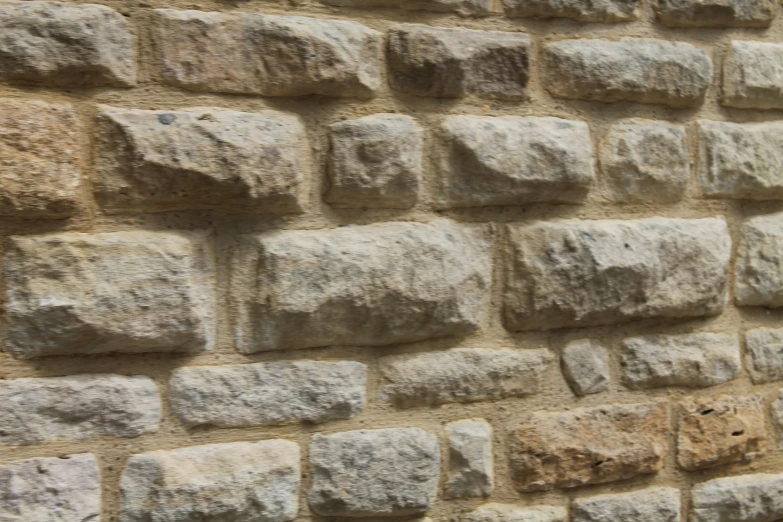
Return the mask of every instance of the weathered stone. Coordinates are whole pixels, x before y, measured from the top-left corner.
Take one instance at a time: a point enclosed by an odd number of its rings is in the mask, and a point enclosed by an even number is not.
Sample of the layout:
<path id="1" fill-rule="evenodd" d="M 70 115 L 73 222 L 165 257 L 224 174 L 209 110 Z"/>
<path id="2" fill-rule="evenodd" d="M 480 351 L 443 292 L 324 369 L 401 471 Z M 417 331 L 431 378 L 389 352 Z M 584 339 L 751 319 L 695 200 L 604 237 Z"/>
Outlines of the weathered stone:
<path id="1" fill-rule="evenodd" d="M 687 43 L 648 39 L 622 38 L 618 40 L 588 39 L 564 40 L 544 45 L 542 83 L 554 96 L 566 98 L 607 102 L 634 102 L 650 104 L 661 104 L 679 108 L 694 106 L 701 103 L 713 76 L 712 63 L 707 53 Z"/>
<path id="2" fill-rule="evenodd" d="M 80 201 L 80 178 L 81 146 L 79 132 L 81 127 L 75 112 L 71 106 L 49 104 L 38 101 L 19 101 L 0 98 L 0 215 L 22 218 L 63 218 L 76 214 Z"/>
<path id="3" fill-rule="evenodd" d="M 775 0 L 657 0 L 654 5 L 658 20 L 665 25 L 673 27 L 768 27 L 776 16 L 777 6 Z"/>
<path id="4" fill-rule="evenodd" d="M 389 82 L 392 88 L 413 95 L 435 97 L 456 98 L 472 95 L 482 98 L 509 100 L 523 100 L 527 98 L 527 89 L 530 73 L 531 40 L 527 35 L 517 32 L 483 31 L 460 28 L 445 28 L 414 24 L 402 24 L 389 32 L 388 54 Z"/>
<path id="5" fill-rule="evenodd" d="M 330 187 L 325 197 L 325 201 L 344 207 L 409 208 L 417 202 L 422 168 L 422 151 L 423 131 L 413 118 L 404 115 L 390 114 L 377 114 L 353 120 L 340 122 L 330 126 L 331 151 L 329 161 Z"/>
<path id="6" fill-rule="evenodd" d="M 375 7 L 398 8 L 405 10 L 419 11 L 417 10 L 436 12 L 455 12 L 464 16 L 486 16 L 492 12 L 492 0 L 321 0 L 325 3 L 330 5 L 354 7 Z"/>
<path id="7" fill-rule="evenodd" d="M 98 463 L 92 454 L 78 454 L 55 458 L 35 458 L 16 462 L 0 467 L 0 520 L 11 522 L 91 522 L 100 520 L 101 506 L 101 487 Z"/>
<path id="8" fill-rule="evenodd" d="M 746 364 L 754 384 L 762 384 L 775 381 L 783 380 L 783 329 L 758 328 L 746 332 L 745 338 L 747 351 Z"/>
<path id="9" fill-rule="evenodd" d="M 766 452 L 766 436 L 764 407 L 762 398 L 758 395 L 748 397 L 722 395 L 711 397 L 689 397 L 680 402 L 680 418 L 677 442 L 678 464 L 686 470 L 696 470 L 736 462 L 752 460 Z"/>
<path id="10" fill-rule="evenodd" d="M 724 64 L 723 75 L 723 96 L 722 101 L 724 105 L 740 108 L 765 109 L 783 109 L 783 44 L 746 41 L 732 41 L 731 46 Z M 776 5 L 772 1 L 768 0 L 763 2 L 770 8 Z"/>
<path id="11" fill-rule="evenodd" d="M 171 85 L 195 91 L 256 94 L 267 96 L 295 96 L 317 94 L 329 96 L 368 98 L 374 96 L 381 83 L 381 58 L 382 34 L 358 23 L 293 16 L 280 16 L 249 13 L 233 14 L 187 10 L 159 9 L 155 28 L 162 76 L 165 82 Z"/>
<path id="12" fill-rule="evenodd" d="M 620 494 L 606 494 L 574 500 L 572 504 L 573 522 L 605 522 L 612 521 L 635 522 L 681 522 L 681 504 L 680 493 L 678 489 L 667 487 L 656 487 Z"/>
<path id="13" fill-rule="evenodd" d="M 667 451 L 667 437 L 669 429 L 668 409 L 664 402 L 638 404 L 619 404 L 554 413 L 540 412 L 534 413 L 528 422 L 521 424 L 512 434 L 511 459 L 512 478 L 521 492 L 573 487 L 627 479 L 642 474 L 656 473 L 662 468 Z"/>
<path id="14" fill-rule="evenodd" d="M 94 234 L 70 233 L 39 236 L 14 236 L 7 241 L 3 270 L 5 286 L 5 306 L 3 333 L 4 348 L 15 357 L 26 358 L 53 355 L 119 352 L 194 352 L 212 348 L 214 340 L 213 281 L 212 257 L 203 238 L 198 234 L 138 231 Z"/>
<path id="15" fill-rule="evenodd" d="M 197 446 L 165 451 L 154 451 L 131 456 L 122 475 L 121 484 L 121 522 L 131 522 L 198 520 L 245 522 L 281 522 L 293 520 L 298 513 L 298 491 L 300 480 L 300 453 L 298 444 L 283 440 L 267 440 L 255 443 L 243 442 Z"/>
<path id="16" fill-rule="evenodd" d="M 0 403 L 4 405 L 0 412 L 0 445 L 25 445 L 59 441 L 77 441 L 106 436 L 115 437 L 133 437 L 157 431 L 161 420 L 161 399 L 155 383 L 147 376 L 125 376 L 110 374 L 92 374 L 49 378 L 24 378 L 0 381 Z"/>
<path id="17" fill-rule="evenodd" d="M 508 225 L 511 243 L 506 274 L 505 317 L 507 327 L 512 330 L 533 330 L 618 323 L 640 318 L 718 315 L 726 304 L 726 291 L 731 250 L 731 241 L 725 221 L 721 218 L 693 219 L 650 218 L 626 221 L 590 221 L 572 220 L 534 223 L 530 225 Z"/>
<path id="18" fill-rule="evenodd" d="M 478 330 L 486 321 L 491 276 L 490 243 L 484 226 L 459 225 L 447 220 L 437 220 L 428 224 L 404 222 L 311 231 L 281 231 L 243 237 L 233 258 L 232 290 L 238 318 L 234 328 L 238 348 L 242 353 L 336 345 L 374 346 L 417 341 L 433 337 L 466 335 Z"/>
<path id="19" fill-rule="evenodd" d="M 574 393 L 580 396 L 608 391 L 610 379 L 608 355 L 606 349 L 597 341 L 589 339 L 584 339 L 571 342 L 565 346 L 561 360 L 561 364 L 564 375 Z"/>
<path id="20" fill-rule="evenodd" d="M 104 108 L 99 119 L 96 192 L 105 208 L 111 212 L 135 212 L 192 209 L 238 210 L 269 214 L 301 213 L 305 178 L 309 169 L 309 149 L 305 128 L 297 116 L 271 111 L 255 114 L 212 108 L 191 109 L 180 111 L 152 111 L 128 109 Z"/>
<path id="21" fill-rule="evenodd" d="M 492 493 L 494 486 L 494 473 L 492 443 L 493 428 L 486 420 L 480 419 L 455 421 L 445 426 L 449 444 L 449 466 L 448 479 L 445 486 L 446 494 L 449 498 L 463 498 L 488 496 Z"/>
<path id="22" fill-rule="evenodd" d="M 342 516 L 403 515 L 423 512 L 430 508 L 437 495 L 440 461 L 439 446 L 436 438 L 428 433 L 417 428 L 399 428 L 397 429 L 363 430 L 326 435 L 314 434 L 310 448 L 310 457 L 314 482 L 309 495 L 310 506 L 315 513 L 326 516 Z"/>
<path id="23" fill-rule="evenodd" d="M 130 87 L 136 83 L 135 40 L 129 24 L 124 17 L 112 9 L 98 5 L 86 5 L 76 6 L 53 2 L 36 1 L 32 2 L 3 2 L 0 6 L 0 79 L 4 80 L 43 83 L 66 87 L 78 87 L 109 86 Z"/>
<path id="24" fill-rule="evenodd" d="M 454 402 L 473 402 L 525 396 L 537 393 L 540 388 L 543 375 L 553 358 L 547 350 L 455 348 L 443 351 L 387 356 L 380 359 L 380 369 L 382 376 L 390 383 L 381 389 L 381 396 L 390 400 L 398 407 L 407 407 L 423 405 L 436 405 Z"/>
<path id="25" fill-rule="evenodd" d="M 630 119 L 613 124 L 602 140 L 599 153 L 602 171 L 606 178 L 611 198 L 618 201 L 635 202 L 671 203 L 683 199 L 690 178 L 689 161 L 684 126 L 664 122 L 636 119 Z"/>
<path id="26" fill-rule="evenodd" d="M 514 17 L 566 18 L 584 22 L 600 22 L 607 23 L 626 22 L 640 19 L 641 12 L 641 0 L 504 0 L 505 11 L 508 16 Z"/>
<path id="27" fill-rule="evenodd" d="M 362 411 L 366 401 L 367 367 L 359 362 L 344 362 L 294 361 L 222 366 L 211 366 L 179 368 L 173 372 L 169 387 L 169 394 L 173 413 L 188 426 L 210 425 L 224 428 L 273 425 L 302 421 L 317 423 L 354 417 Z"/>
<path id="28" fill-rule="evenodd" d="M 779 392 L 779 396 L 777 400 L 772 404 L 772 420 L 774 425 L 777 429 L 780 436 L 780 448 L 783 449 L 783 388 Z"/>
<path id="29" fill-rule="evenodd" d="M 783 213 L 776 214 L 764 215 L 745 220 L 741 228 L 742 233 L 738 251 L 738 257 L 735 267 L 735 299 L 739 306 L 756 306 L 779 307 L 783 306 Z"/>
<path id="30" fill-rule="evenodd" d="M 510 504 L 492 503 L 488 503 L 480 506 L 462 518 L 462 522 L 567 522 L 568 517 L 566 509 L 561 507 L 546 506 L 523 507 Z"/>
<path id="31" fill-rule="evenodd" d="M 679 335 L 651 335 L 628 338 L 623 341 L 624 352 L 621 364 L 624 384 L 633 389 L 656 388 L 670 386 L 680 386 L 698 388 L 713 386 L 733 380 L 739 377 L 742 368 L 739 341 L 737 336 L 717 333 L 696 333 Z"/>
<path id="32" fill-rule="evenodd" d="M 775 522 L 783 518 L 783 475 L 761 474 L 753 474 L 712 480 L 693 487 L 692 501 L 693 505 L 691 522 Z"/>
<path id="33" fill-rule="evenodd" d="M 549 117 L 514 117 L 448 116 L 441 126 L 441 139 L 445 147 L 439 159 L 439 204 L 444 207 L 463 207 L 493 205 L 516 205 L 532 202 L 554 202 L 575 203 L 584 199 L 595 180 L 593 150 L 588 125 L 582 122 Z"/>

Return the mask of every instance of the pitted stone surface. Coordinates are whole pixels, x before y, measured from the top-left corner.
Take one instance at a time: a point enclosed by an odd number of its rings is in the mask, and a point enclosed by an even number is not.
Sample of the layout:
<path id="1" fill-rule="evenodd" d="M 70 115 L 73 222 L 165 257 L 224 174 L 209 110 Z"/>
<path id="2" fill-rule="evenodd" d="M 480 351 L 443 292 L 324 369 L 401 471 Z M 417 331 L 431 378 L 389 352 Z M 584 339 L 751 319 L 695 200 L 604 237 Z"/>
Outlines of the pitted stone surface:
<path id="1" fill-rule="evenodd" d="M 595 180 L 593 147 L 588 126 L 584 122 L 548 117 L 515 117 L 447 116 L 441 126 L 440 133 L 444 148 L 438 163 L 439 205 L 445 207 L 467 207 L 491 205 L 515 205 L 534 202 L 553 202 L 576 203 L 584 199 Z"/>
<path id="2" fill-rule="evenodd" d="M 99 120 L 96 192 L 105 208 L 112 212 L 136 212 L 193 209 L 239 210 L 267 214 L 297 213 L 302 211 L 304 181 L 310 167 L 307 159 L 309 150 L 305 128 L 297 116 L 271 111 L 256 114 L 213 108 L 199 108 L 180 111 L 153 111 L 104 107 Z"/>
<path id="3" fill-rule="evenodd" d="M 698 485 L 693 488 L 691 522 L 775 522 L 783 518 L 783 475 L 761 474 L 753 474 L 715 479 Z"/>
<path id="4" fill-rule="evenodd" d="M 597 340 L 585 339 L 570 342 L 565 346 L 561 359 L 561 364 L 564 375 L 569 385 L 576 395 L 582 396 L 608 391 L 610 379 L 608 355 L 606 350 Z"/>
<path id="5" fill-rule="evenodd" d="M 735 268 L 735 299 L 739 306 L 756 306 L 779 307 L 783 306 L 783 212 L 755 217 L 746 220 L 742 225 L 738 256 Z"/>
<path id="6" fill-rule="evenodd" d="M 754 384 L 762 384 L 770 382 L 783 380 L 783 329 L 757 328 L 746 332 L 746 346 L 747 350 L 746 365 Z"/>
<path id="7" fill-rule="evenodd" d="M 449 12 L 454 12 L 466 16 L 486 16 L 492 12 L 492 0 L 321 0 L 326 4 L 338 6 L 359 7 L 375 7 L 398 8 L 405 10 L 416 11 Z"/>
<path id="8" fill-rule="evenodd" d="M 6 303 L 2 336 L 5 349 L 15 357 L 26 358 L 54 355 L 118 352 L 195 352 L 212 348 L 214 333 L 212 256 L 202 236 L 188 233 L 134 231 L 96 234 L 71 233 L 37 236 L 14 236 L 7 241 L 3 269 Z"/>
<path id="9" fill-rule="evenodd" d="M 771 410 L 773 424 L 777 430 L 779 441 L 780 439 L 779 447 L 783 450 L 783 388 L 779 392 L 778 398 L 773 402 Z"/>
<path id="10" fill-rule="evenodd" d="M 606 23 L 627 22 L 639 19 L 641 12 L 641 0 L 535 0 L 504 0 L 505 13 L 511 17 L 567 18 L 582 22 L 601 22 Z"/>
<path id="11" fill-rule="evenodd" d="M 463 517 L 461 522 L 567 522 L 568 517 L 566 508 L 561 507 L 547 506 L 521 507 L 512 504 L 492 503 L 488 503 L 480 506 Z"/>
<path id="12" fill-rule="evenodd" d="M 676 27 L 768 27 L 774 19 L 778 9 L 774 0 L 657 0 L 654 5 L 658 20 L 666 26 Z"/>
<path id="13" fill-rule="evenodd" d="M 626 493 L 600 495 L 577 499 L 572 504 L 573 522 L 603 522 L 618 521 L 629 522 L 681 522 L 681 502 L 679 489 L 667 487 L 654 487 Z"/>
<path id="14" fill-rule="evenodd" d="M 492 493 L 494 486 L 494 473 L 492 443 L 493 430 L 490 424 L 484 419 L 471 419 L 453 422 L 446 425 L 445 429 L 448 437 L 449 447 L 449 465 L 448 477 L 445 487 L 447 498 L 464 498 L 488 496 Z"/>
<path id="15" fill-rule="evenodd" d="M 783 109 L 783 44 L 746 41 L 732 41 L 730 49 L 724 64 L 723 75 L 723 100 L 724 105 L 740 108 L 765 109 Z M 768 6 L 773 7 L 773 3 L 769 1 Z"/>

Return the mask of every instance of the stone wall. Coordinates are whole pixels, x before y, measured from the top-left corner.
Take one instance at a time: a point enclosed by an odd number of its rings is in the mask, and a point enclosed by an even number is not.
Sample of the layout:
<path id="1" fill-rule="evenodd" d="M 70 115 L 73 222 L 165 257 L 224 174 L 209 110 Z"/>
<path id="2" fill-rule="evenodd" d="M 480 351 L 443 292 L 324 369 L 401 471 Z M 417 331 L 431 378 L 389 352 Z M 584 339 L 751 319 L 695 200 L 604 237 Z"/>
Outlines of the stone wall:
<path id="1" fill-rule="evenodd" d="M 3 237 L 0 390 L 0 520 L 12 522 L 256 522 L 431 519 L 436 522 L 772 522 L 783 519 L 783 18 L 776 0 L 510 0 L 164 0 L 105 0 L 103 5 L 33 1 L 0 3 L 0 233 Z"/>

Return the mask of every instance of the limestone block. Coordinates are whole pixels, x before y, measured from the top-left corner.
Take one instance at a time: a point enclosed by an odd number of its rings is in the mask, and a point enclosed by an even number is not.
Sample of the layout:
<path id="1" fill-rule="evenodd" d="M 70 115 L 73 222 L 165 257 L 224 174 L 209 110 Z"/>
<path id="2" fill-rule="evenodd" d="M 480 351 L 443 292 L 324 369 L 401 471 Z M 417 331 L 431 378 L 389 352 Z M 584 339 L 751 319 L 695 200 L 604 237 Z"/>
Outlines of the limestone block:
<path id="1" fill-rule="evenodd" d="M 757 328 L 746 332 L 746 346 L 748 354 L 746 358 L 746 365 L 754 384 L 762 384 L 775 381 L 783 380 L 783 329 Z"/>
<path id="2" fill-rule="evenodd" d="M 599 522 L 616 521 L 639 522 L 681 522 L 681 504 L 680 493 L 678 489 L 667 487 L 655 487 L 635 491 L 628 493 L 598 495 L 574 500 L 572 504 L 573 522 Z"/>
<path id="3" fill-rule="evenodd" d="M 783 213 L 758 216 L 745 220 L 742 227 L 737 261 L 735 265 L 735 299 L 739 306 L 757 306 L 778 307 L 783 306 Z"/>
<path id="4" fill-rule="evenodd" d="M 492 493 L 494 486 L 494 473 L 492 443 L 493 430 L 490 424 L 484 419 L 470 419 L 453 422 L 446 425 L 449 447 L 449 464 L 448 479 L 445 486 L 447 498 L 464 498 L 488 496 Z"/>
<path id="5" fill-rule="evenodd" d="M 724 63 L 723 76 L 723 104 L 739 108 L 766 109 L 783 109 L 783 44 L 746 41 L 733 41 Z M 776 5 L 770 1 L 764 1 L 765 6 L 771 11 Z"/>
<path id="6" fill-rule="evenodd" d="M 522 507 L 511 504 L 488 503 L 480 506 L 463 517 L 461 522 L 567 522 L 568 517 L 566 508 L 561 507 L 547 506 Z"/>
<path id="7" fill-rule="evenodd" d="M 412 11 L 455 12 L 464 16 L 486 16 L 492 12 L 492 0 L 323 0 L 321 1 L 329 5 L 353 7 L 374 7 L 397 8 Z"/>
<path id="8" fill-rule="evenodd" d="M 777 399 L 772 405 L 771 414 L 772 412 L 772 420 L 773 424 L 777 430 L 779 435 L 780 443 L 780 448 L 783 449 L 783 389 L 779 390 L 779 395 Z"/>
<path id="9" fill-rule="evenodd" d="M 612 23 L 633 21 L 639 19 L 641 12 L 641 0 L 635 0 L 531 0 L 504 0 L 505 13 L 511 17 L 567 18 L 582 22 L 595 22 Z"/>
<path id="10" fill-rule="evenodd" d="M 715 479 L 698 485 L 693 488 L 691 522 L 773 522 L 783 518 L 783 475 L 761 474 L 739 476 Z"/>
<path id="11" fill-rule="evenodd" d="M 777 13 L 777 6 L 775 0 L 658 0 L 654 5 L 658 20 L 665 25 L 673 27 L 767 27 L 771 24 Z"/>
<path id="12" fill-rule="evenodd" d="M 608 354 L 606 350 L 597 340 L 583 339 L 570 342 L 565 347 L 562 353 L 561 364 L 564 375 L 569 385 L 576 395 L 582 396 L 608 391 L 610 379 Z"/>

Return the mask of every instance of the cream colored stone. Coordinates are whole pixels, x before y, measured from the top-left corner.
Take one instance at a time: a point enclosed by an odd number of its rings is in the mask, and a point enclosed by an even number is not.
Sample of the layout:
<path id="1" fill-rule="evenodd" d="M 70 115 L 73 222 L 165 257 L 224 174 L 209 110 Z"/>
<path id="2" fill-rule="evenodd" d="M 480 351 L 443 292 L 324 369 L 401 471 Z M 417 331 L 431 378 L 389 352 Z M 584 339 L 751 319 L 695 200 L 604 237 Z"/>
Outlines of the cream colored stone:
<path id="1" fill-rule="evenodd" d="M 679 490 L 671 487 L 654 487 L 626 493 L 598 495 L 574 500 L 572 504 L 572 522 L 681 522 L 681 496 Z"/>
<path id="2" fill-rule="evenodd" d="M 783 109 L 783 44 L 747 41 L 732 41 L 730 49 L 724 63 L 723 76 L 723 104 L 734 107 L 760 109 Z M 767 0 L 763 2 L 769 11 L 777 7 L 773 2 Z"/>
<path id="3" fill-rule="evenodd" d="M 504 0 L 505 12 L 509 17 L 567 18 L 582 22 L 595 22 L 612 23 L 633 21 L 639 19 L 641 12 L 641 0 Z"/>
<path id="4" fill-rule="evenodd" d="M 715 479 L 693 487 L 691 522 L 775 522 L 783 518 L 783 475 L 761 474 L 752 474 Z"/>
<path id="5" fill-rule="evenodd" d="M 568 517 L 566 508 L 561 507 L 547 506 L 522 507 L 511 504 L 493 503 L 487 503 L 470 512 L 462 518 L 462 522 L 567 522 Z"/>
<path id="6" fill-rule="evenodd" d="M 776 16 L 778 8 L 774 0 L 657 0 L 654 5 L 658 20 L 665 25 L 672 27 L 768 27 Z"/>
<path id="7" fill-rule="evenodd" d="M 745 220 L 742 226 L 738 255 L 734 271 L 734 287 L 736 303 L 740 306 L 756 306 L 779 307 L 783 306 L 783 242 L 783 212 L 774 214 L 762 215 Z"/>
<path id="8" fill-rule="evenodd" d="M 492 10 L 492 0 L 322 0 L 322 2 L 330 5 L 354 7 L 376 7 L 397 8 L 412 11 L 455 12 L 464 16 L 487 16 Z"/>
<path id="9" fill-rule="evenodd" d="M 783 380 L 783 329 L 757 328 L 746 332 L 745 336 L 747 352 L 746 365 L 754 384 L 762 384 L 770 382 Z"/>
<path id="10" fill-rule="evenodd" d="M 489 496 L 494 488 L 494 472 L 492 442 L 493 432 L 492 427 L 485 419 L 471 419 L 457 421 L 447 424 L 445 428 L 449 445 L 448 476 L 445 486 L 445 490 L 447 498 L 464 498 Z"/>
<path id="11" fill-rule="evenodd" d="M 568 343 L 564 348 L 561 359 L 561 364 L 564 375 L 569 385 L 576 395 L 582 396 L 608 391 L 610 379 L 608 355 L 606 350 L 597 340 L 583 339 Z"/>

